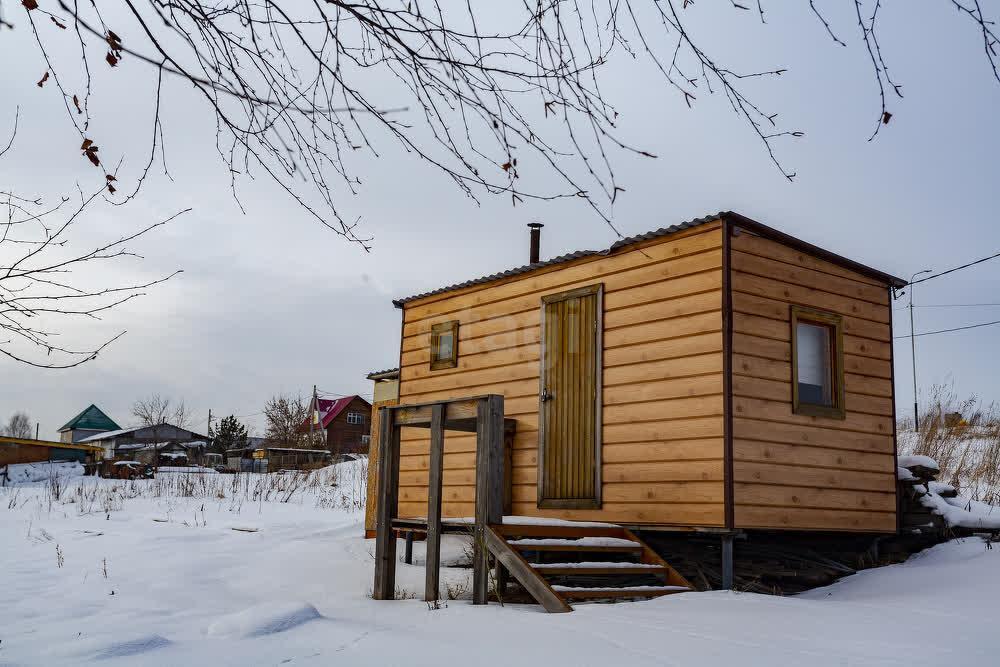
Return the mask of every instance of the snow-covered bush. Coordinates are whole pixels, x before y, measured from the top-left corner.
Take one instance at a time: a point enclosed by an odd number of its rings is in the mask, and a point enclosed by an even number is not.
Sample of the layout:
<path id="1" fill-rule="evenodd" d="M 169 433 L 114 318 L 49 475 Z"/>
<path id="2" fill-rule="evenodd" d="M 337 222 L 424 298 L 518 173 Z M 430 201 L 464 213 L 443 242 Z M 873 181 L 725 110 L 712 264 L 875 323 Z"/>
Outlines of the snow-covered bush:
<path id="1" fill-rule="evenodd" d="M 931 398 L 920 419 L 920 431 L 914 431 L 912 420 L 901 420 L 898 435 L 900 453 L 904 455 L 921 455 L 930 457 L 938 463 L 941 472 L 939 479 L 961 490 L 966 497 L 992 505 L 1000 505 L 1000 411 L 994 403 L 984 404 L 975 396 L 960 400 L 951 387 L 936 384 L 931 390 Z"/>

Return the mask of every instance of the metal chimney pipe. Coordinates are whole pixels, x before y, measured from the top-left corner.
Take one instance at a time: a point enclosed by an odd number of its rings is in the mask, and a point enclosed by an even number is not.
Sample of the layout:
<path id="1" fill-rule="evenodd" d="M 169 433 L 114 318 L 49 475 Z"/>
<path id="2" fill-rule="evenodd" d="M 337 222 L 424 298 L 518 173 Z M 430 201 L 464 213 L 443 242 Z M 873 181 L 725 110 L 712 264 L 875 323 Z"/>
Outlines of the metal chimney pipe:
<path id="1" fill-rule="evenodd" d="M 540 248 L 540 229 L 544 226 L 542 223 L 532 222 L 527 225 L 530 230 L 530 264 L 535 264 L 539 262 Z"/>

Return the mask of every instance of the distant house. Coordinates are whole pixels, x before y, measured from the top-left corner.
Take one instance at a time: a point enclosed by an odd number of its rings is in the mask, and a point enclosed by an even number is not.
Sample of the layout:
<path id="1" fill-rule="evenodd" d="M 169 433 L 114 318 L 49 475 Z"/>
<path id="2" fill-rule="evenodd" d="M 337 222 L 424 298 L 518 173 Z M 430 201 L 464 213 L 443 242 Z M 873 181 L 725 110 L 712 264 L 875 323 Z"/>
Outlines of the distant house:
<path id="1" fill-rule="evenodd" d="M 105 459 L 126 459 L 162 465 L 200 463 L 204 452 L 210 440 L 208 436 L 169 424 L 165 423 L 153 426 L 145 426 L 104 432 L 88 437 L 80 442 L 87 444 L 103 446 Z"/>
<path id="2" fill-rule="evenodd" d="M 104 432 L 119 430 L 120 426 L 95 405 L 91 405 L 81 412 L 59 429 L 60 441 L 66 443 L 74 443 Z"/>
<path id="3" fill-rule="evenodd" d="M 328 450 L 319 448 L 297 448 L 274 446 L 263 444 L 256 447 L 250 446 L 243 448 L 230 449 L 226 451 L 226 467 L 234 471 L 243 472 L 276 472 L 284 470 L 312 470 L 331 464 L 331 454 Z"/>
<path id="4" fill-rule="evenodd" d="M 368 401 L 355 394 L 334 400 L 328 399 L 318 399 L 319 424 L 314 427 L 326 432 L 327 449 L 335 456 L 345 454 L 367 454 L 369 446 L 369 431 L 372 407 Z M 309 431 L 308 419 L 300 428 L 304 431 Z"/>

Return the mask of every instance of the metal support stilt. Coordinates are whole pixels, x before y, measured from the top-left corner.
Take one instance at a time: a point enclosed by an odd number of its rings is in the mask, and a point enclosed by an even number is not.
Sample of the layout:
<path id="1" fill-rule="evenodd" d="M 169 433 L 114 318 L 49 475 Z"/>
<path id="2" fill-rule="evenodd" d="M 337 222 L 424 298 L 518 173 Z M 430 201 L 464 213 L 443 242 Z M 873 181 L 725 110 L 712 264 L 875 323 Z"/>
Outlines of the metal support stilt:
<path id="1" fill-rule="evenodd" d="M 733 544 L 734 535 L 730 534 L 722 535 L 722 588 L 725 590 L 732 590 L 734 586 Z"/>

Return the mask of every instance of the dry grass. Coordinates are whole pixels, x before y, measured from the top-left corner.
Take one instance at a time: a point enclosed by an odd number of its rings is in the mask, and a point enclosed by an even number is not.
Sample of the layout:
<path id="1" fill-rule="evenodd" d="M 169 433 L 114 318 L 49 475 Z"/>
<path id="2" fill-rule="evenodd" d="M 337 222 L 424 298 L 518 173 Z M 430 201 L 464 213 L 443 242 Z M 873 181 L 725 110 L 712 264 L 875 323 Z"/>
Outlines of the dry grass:
<path id="1" fill-rule="evenodd" d="M 320 508 L 363 510 L 366 502 L 367 460 L 363 459 L 355 463 L 330 466 L 318 470 L 275 473 L 206 474 L 200 473 L 162 473 L 152 480 L 103 480 L 99 483 L 93 478 L 82 478 L 72 481 L 54 476 L 45 484 L 45 493 L 41 499 L 51 513 L 54 506 L 74 505 L 79 515 L 100 513 L 107 516 L 122 509 L 128 500 L 138 498 L 171 500 L 181 498 L 228 501 L 232 510 L 238 512 L 244 504 L 268 502 L 299 503 L 312 501 Z M 0 490 L 8 496 L 8 509 L 16 508 L 21 495 L 17 486 Z"/>
<path id="2" fill-rule="evenodd" d="M 900 424 L 899 442 L 901 453 L 925 455 L 935 459 L 940 467 L 941 473 L 938 479 L 960 489 L 964 496 L 990 504 L 1000 504 L 1000 412 L 994 403 L 984 404 L 975 396 L 960 400 L 950 386 L 937 385 L 932 388 L 928 407 L 922 412 L 919 432 L 914 433 L 912 421 L 903 420 Z M 960 414 L 962 418 L 959 422 L 948 418 L 952 414 Z"/>

